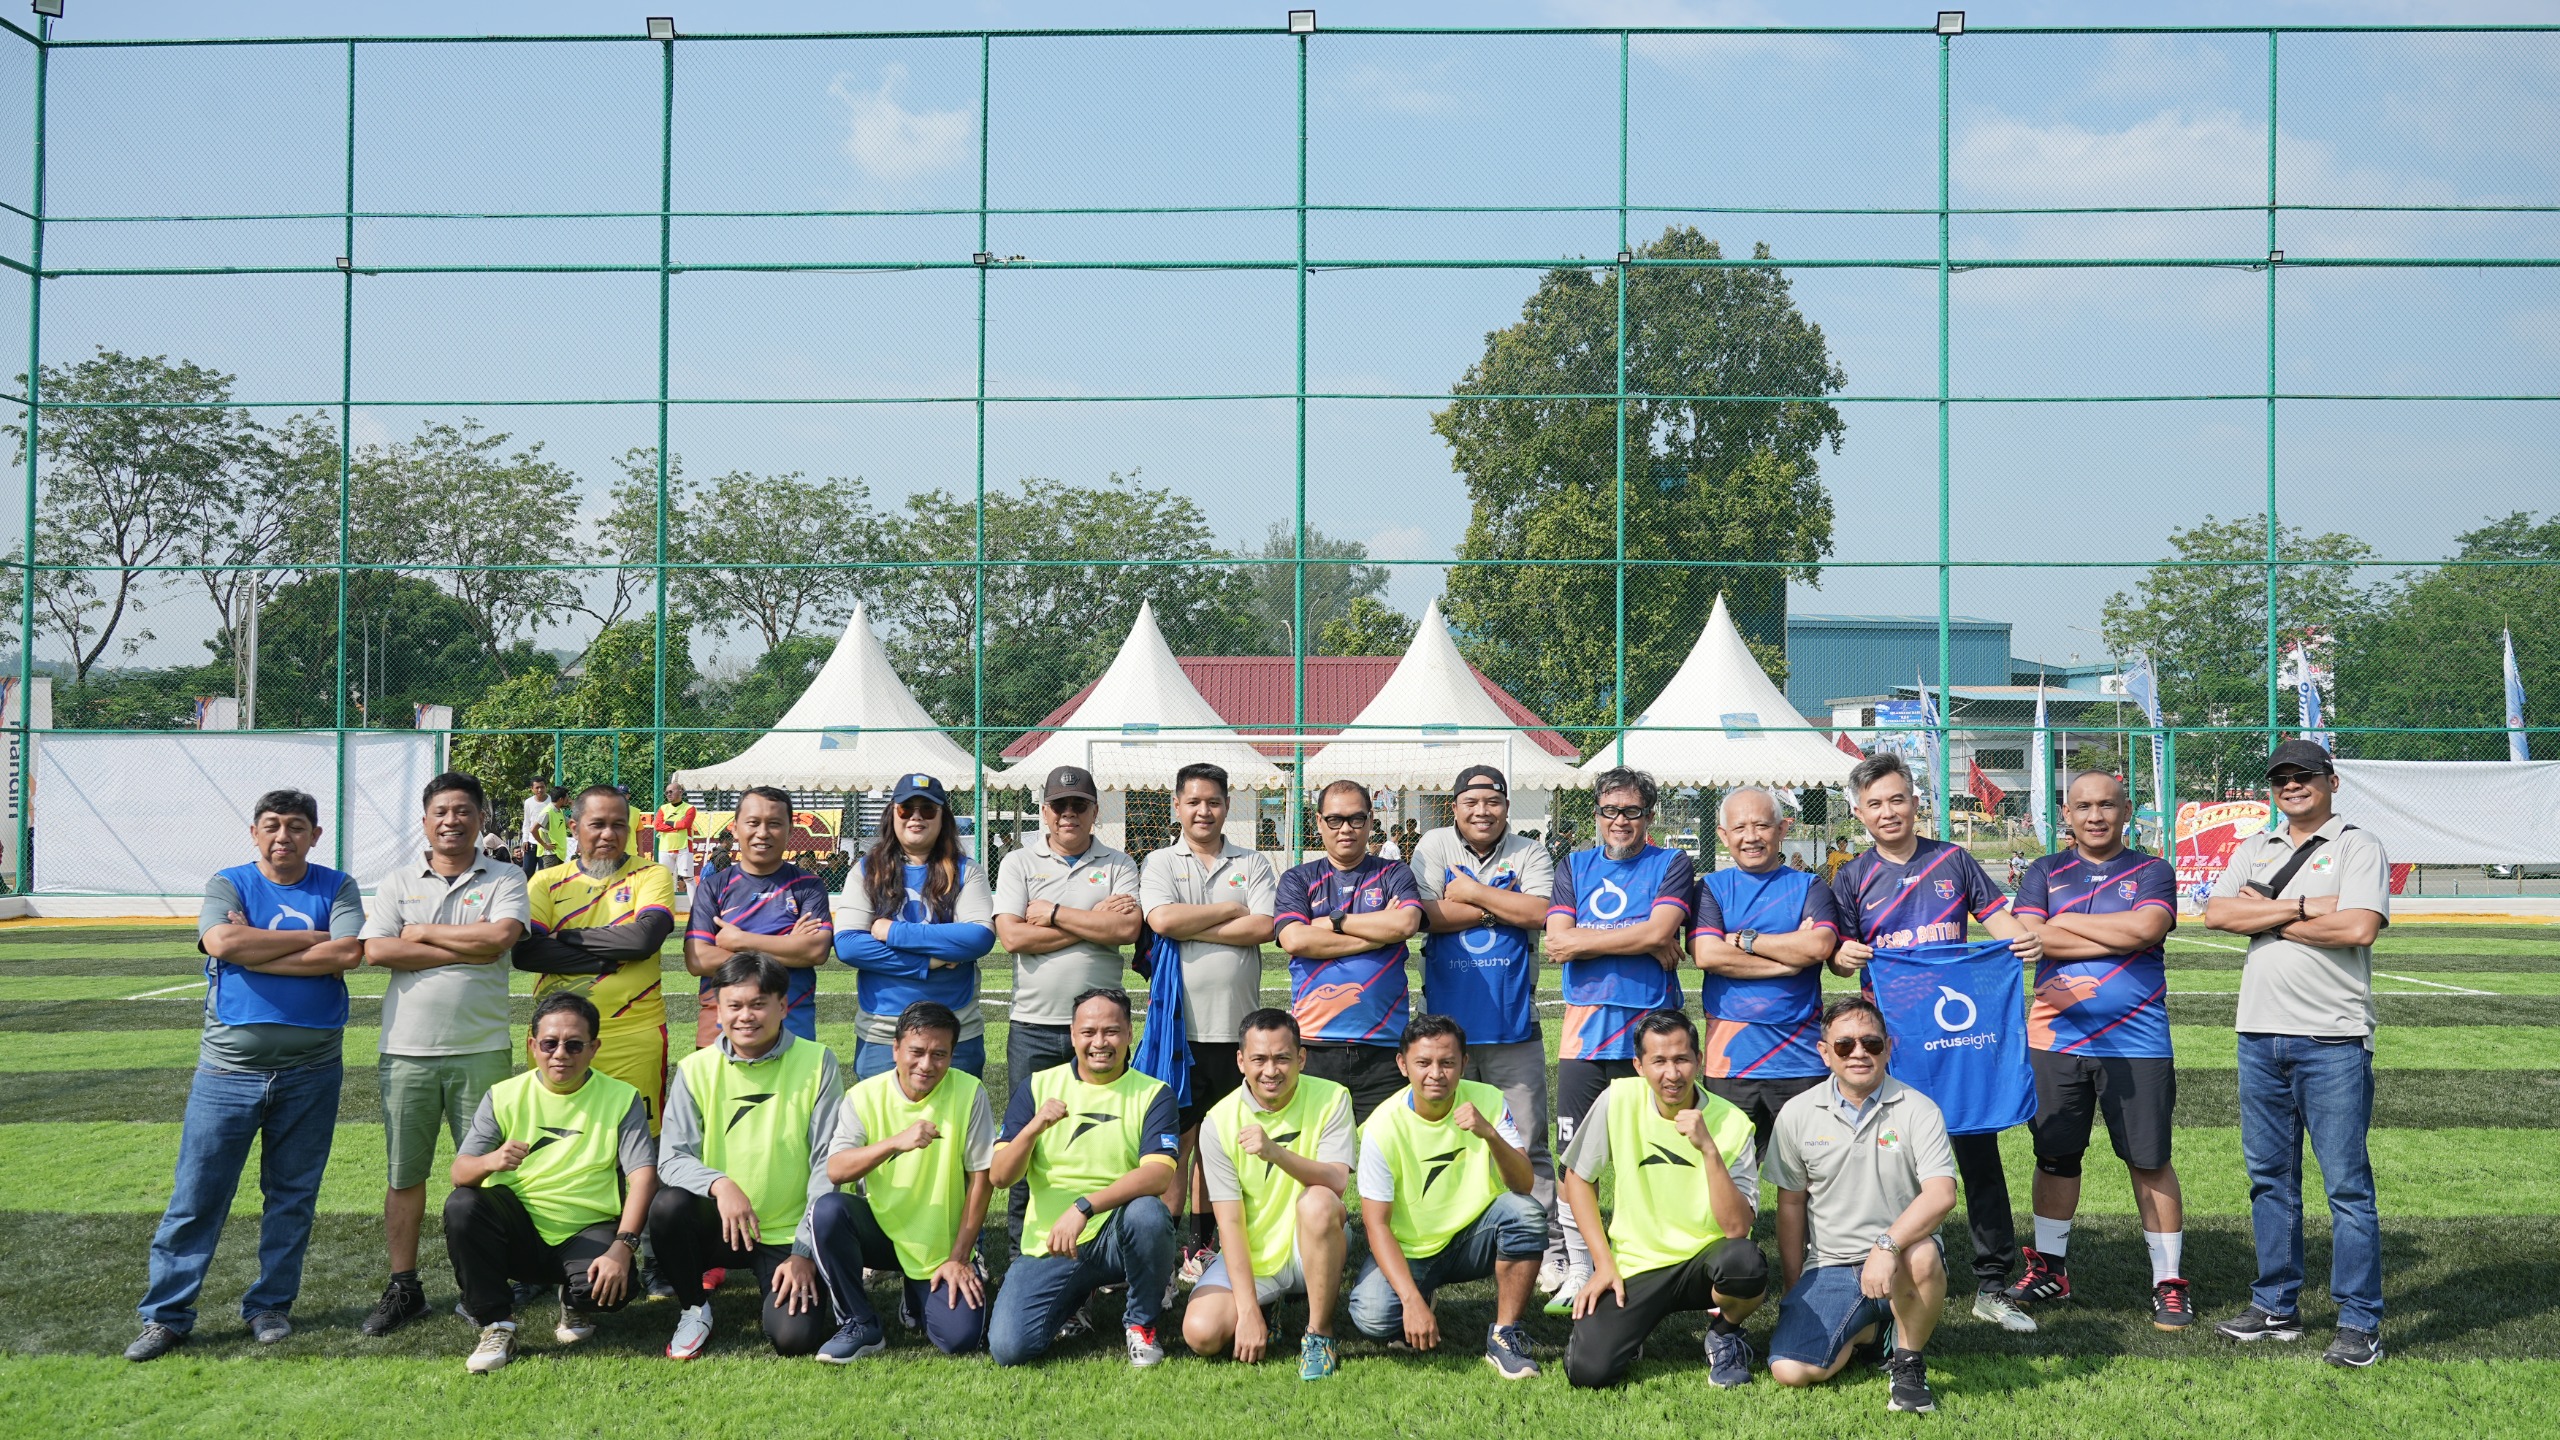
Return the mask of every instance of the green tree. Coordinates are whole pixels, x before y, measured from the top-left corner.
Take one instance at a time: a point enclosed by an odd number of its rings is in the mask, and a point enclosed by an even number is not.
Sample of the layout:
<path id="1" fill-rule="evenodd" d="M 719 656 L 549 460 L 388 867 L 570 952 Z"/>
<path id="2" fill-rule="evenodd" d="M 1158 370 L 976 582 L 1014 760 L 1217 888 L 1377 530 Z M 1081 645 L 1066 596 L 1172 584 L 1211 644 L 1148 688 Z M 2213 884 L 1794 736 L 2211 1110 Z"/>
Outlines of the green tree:
<path id="1" fill-rule="evenodd" d="M 2513 633 L 2519 673 L 2528 697 L 2530 724 L 2560 704 L 2560 519 L 2517 511 L 2460 536 L 2459 564 L 2403 573 L 2383 587 L 2369 615 L 2336 649 L 2339 707 L 2348 723 L 2386 726 L 2503 727 L 2505 720 L 2501 631 Z M 2361 734 L 2343 739 L 2353 754 L 2374 759 L 2503 760 L 2509 755 L 2505 734 Z M 2537 758 L 2560 758 L 2560 742 L 2534 736 Z"/>
<path id="2" fill-rule="evenodd" d="M 382 571 L 348 572 L 348 723 L 376 728 L 408 728 L 417 703 L 450 704 L 460 716 L 501 676 L 464 604 L 424 579 Z M 259 725 L 263 728 L 317 728 L 336 724 L 337 580 L 333 572 L 303 574 L 272 592 L 262 608 L 259 627 L 260 673 Z M 232 636 L 227 632 L 212 642 L 218 668 L 227 671 L 235 659 Z M 507 657 L 516 669 L 541 663 L 527 646 Z"/>
<path id="3" fill-rule="evenodd" d="M 773 727 L 805 691 L 834 649 L 832 637 L 802 635 L 789 637 L 760 655 L 748 671 L 727 683 L 705 685 L 700 708 L 717 724 L 734 726 L 747 733 L 717 741 L 726 754 L 742 747 L 758 733 Z"/>
<path id="4" fill-rule="evenodd" d="M 100 349 L 91 359 L 37 369 L 45 401 L 107 408 L 47 409 L 35 435 L 40 475 L 33 557 L 38 563 L 87 567 L 42 573 L 36 596 L 42 629 L 64 641 L 77 683 L 121 640 L 128 656 L 152 636 L 126 627 L 158 590 L 150 566 L 205 562 L 229 547 L 238 536 L 245 494 L 254 493 L 264 451 L 261 431 L 246 411 L 229 408 L 233 376 L 186 361 Z M 17 441 L 16 464 L 26 460 L 27 429 L 22 425 L 4 427 Z"/>
<path id="5" fill-rule="evenodd" d="M 1144 603 L 1150 604 L 1176 653 L 1251 654 L 1256 640 L 1249 583 L 1223 560 L 1204 513 L 1193 499 L 1139 483 L 1134 473 L 1087 486 L 1035 477 L 987 495 L 984 660 L 987 725 L 1011 732 L 1031 725 L 1105 669 Z M 880 571 L 884 592 L 875 611 L 894 661 L 928 710 L 946 726 L 971 722 L 975 567 L 959 565 Z M 969 498 L 938 490 L 909 497 L 893 529 L 895 552 L 909 560 L 969 560 L 975 553 L 976 507 Z M 989 754 L 1011 737 L 990 736 Z"/>
<path id="6" fill-rule="evenodd" d="M 1359 599 L 1382 597 L 1393 573 L 1389 566 L 1363 563 L 1309 564 L 1305 569 L 1305 626 L 1308 653 L 1318 653 L 1317 639 L 1348 614 Z M 1291 633 L 1297 617 L 1296 565 L 1266 564 L 1250 567 L 1243 572 L 1251 587 L 1253 619 L 1260 633 L 1255 646 L 1263 653 L 1292 654 Z M 1369 557 L 1363 542 L 1330 536 L 1310 526 L 1306 535 L 1306 556 L 1311 560 L 1362 562 Z M 1292 525 L 1273 521 L 1258 549 L 1245 552 L 1252 559 L 1289 562 L 1298 554 Z"/>
<path id="7" fill-rule="evenodd" d="M 1361 596 L 1353 598 L 1345 612 L 1324 626 L 1318 653 L 1336 656 L 1393 656 L 1403 654 L 1414 637 L 1416 621 L 1372 597 Z"/>
<path id="8" fill-rule="evenodd" d="M 644 799 L 652 781 L 650 729 L 655 717 L 655 616 L 644 615 L 605 626 L 585 652 L 573 677 L 527 668 L 491 687 L 457 721 L 463 729 L 527 728 L 605 732 L 562 737 L 560 777 L 572 788 L 618 780 Z M 549 734 L 458 737 L 455 743 L 456 763 L 486 776 L 520 777 L 548 767 L 553 743 Z M 703 723 L 692 700 L 701 683 L 683 627 L 669 626 L 666 722 L 673 727 Z M 672 769 L 707 761 L 728 737 L 684 735 L 667 737 L 667 764 Z"/>
<path id="9" fill-rule="evenodd" d="M 2154 567 L 2129 592 L 2117 592 L 2102 607 L 2101 628 L 2110 650 L 2127 658 L 2148 655 L 2157 671 L 2164 721 L 2173 727 L 2230 727 L 2234 734 L 2179 737 L 2178 765 L 2182 792 L 2219 794 L 2226 779 L 2246 776 L 2265 748 L 2267 651 L 2267 541 L 2264 515 L 2245 515 L 2225 521 L 2209 515 L 2195 525 L 2170 531 L 2171 563 Z M 2309 534 L 2295 526 L 2278 526 L 2278 644 L 2351 635 L 2368 610 L 2371 595 L 2352 568 L 2338 563 L 2370 559 L 2371 548 L 2344 533 Z M 2283 688 L 2275 721 L 2281 727 L 2300 723 L 2291 688 Z"/>
<path id="10" fill-rule="evenodd" d="M 1633 567 L 1624 577 L 1628 713 L 1665 683 L 1689 650 L 1719 589 L 1763 664 L 1782 677 L 1785 585 L 1819 580 L 1817 564 L 1832 548 L 1832 504 L 1819 479 L 1817 453 L 1840 446 L 1846 422 L 1823 397 L 1846 383 L 1819 328 L 1800 313 L 1778 268 L 1642 267 L 1627 272 L 1624 434 L 1626 556 L 1687 564 Z M 1456 567 L 1448 582 L 1447 612 L 1470 659 L 1548 721 L 1601 725 L 1613 719 L 1619 579 L 1610 565 L 1539 565 L 1532 560 L 1608 560 L 1616 554 L 1620 406 L 1606 398 L 1618 386 L 1618 271 L 1565 268 L 1546 273 L 1515 324 L 1494 332 L 1433 422 L 1467 481 L 1473 509 L 1461 557 L 1523 563 Z M 1645 260 L 1719 260 L 1721 247 L 1689 227 L 1673 227 L 1637 252 Z M 1783 567 L 1732 570 L 1713 561 L 1791 561 Z"/>
<path id="11" fill-rule="evenodd" d="M 809 481 L 802 472 L 768 475 L 734 470 L 698 484 L 672 466 L 669 475 L 669 558 L 719 566 L 670 571 L 671 613 L 704 625 L 752 629 L 770 650 L 810 627 L 839 628 L 873 580 L 857 572 L 770 568 L 784 566 L 877 562 L 890 557 L 885 526 L 862 480 L 837 477 Z M 645 557 L 655 553 L 655 450 L 643 448 L 629 451 L 621 460 L 627 478 L 616 490 L 616 508 L 626 528 L 647 527 L 634 547 Z"/>

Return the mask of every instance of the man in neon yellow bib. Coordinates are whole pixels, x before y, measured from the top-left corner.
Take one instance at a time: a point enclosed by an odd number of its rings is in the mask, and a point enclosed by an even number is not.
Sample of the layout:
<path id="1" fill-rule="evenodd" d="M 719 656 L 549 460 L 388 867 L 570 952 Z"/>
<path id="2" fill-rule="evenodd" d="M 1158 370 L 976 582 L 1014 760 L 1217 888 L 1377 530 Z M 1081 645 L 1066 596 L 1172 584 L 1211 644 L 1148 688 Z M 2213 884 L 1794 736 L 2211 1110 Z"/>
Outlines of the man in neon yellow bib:
<path id="1" fill-rule="evenodd" d="M 990 1202 L 995 1122 L 984 1088 L 976 1077 L 951 1069 L 961 1024 L 954 1012 L 940 1003 L 919 1000 L 901 1012 L 893 1038 L 891 1069 L 854 1085 L 843 1097 L 826 1161 L 831 1185 L 862 1185 L 859 1194 L 834 1189 L 816 1199 L 810 1217 L 817 1262 L 842 1326 L 817 1354 L 824 1363 L 846 1363 L 886 1347 L 876 1316 L 862 1288 L 864 1267 L 898 1272 L 903 1278 L 900 1320 L 947 1354 L 966 1353 L 982 1343 L 986 1327 L 986 1286 L 971 1258 Z"/>
<path id="2" fill-rule="evenodd" d="M 1036 1360 L 1054 1345 L 1061 1323 L 1101 1286 L 1125 1282 L 1124 1339 L 1131 1366 L 1144 1369 L 1163 1361 L 1154 1322 L 1166 1305 L 1177 1249 L 1172 1217 L 1163 1199 L 1174 1179 L 1180 1134 L 1175 1097 L 1161 1082 L 1129 1068 L 1133 1028 L 1128 996 L 1117 988 L 1094 988 L 1076 998 L 1070 1023 L 1071 1063 L 1035 1073 L 1016 1084 L 991 1164 L 993 1184 L 1005 1188 L 1028 1178 L 1029 1196 L 1021 1252 L 1011 1266 L 989 1316 L 988 1346 L 997 1365 L 1012 1366 Z"/>
<path id="3" fill-rule="evenodd" d="M 1757 1211 L 1756 1131 L 1748 1113 L 1702 1088 L 1699 1038 L 1692 1020 L 1677 1010 L 1657 1010 L 1642 1017 L 1635 1029 L 1637 1075 L 1613 1080 L 1588 1110 L 1566 1155 L 1565 1198 L 1593 1259 L 1592 1277 L 1576 1296 L 1565 1370 L 1574 1387 L 1606 1387 L 1623 1377 L 1660 1321 L 1679 1311 L 1707 1309 L 1712 1315 L 1705 1344 L 1712 1383 L 1724 1389 L 1749 1382 L 1751 1351 L 1737 1326 L 1765 1297 L 1769 1273 L 1766 1259 L 1749 1237 Z M 1596 1185 L 1603 1171 L 1615 1168 L 1615 1211 L 1604 1227 Z"/>
<path id="4" fill-rule="evenodd" d="M 1364 1336 L 1383 1341 L 1401 1336 L 1416 1350 L 1436 1349 L 1440 1335 L 1431 1297 L 1444 1285 L 1492 1277 L 1497 1285 L 1496 1320 L 1487 1335 L 1485 1358 L 1504 1379 L 1527 1379 L 1539 1374 L 1520 1323 L 1531 1297 L 1547 1237 L 1546 1217 L 1531 1197 L 1533 1172 L 1518 1125 L 1498 1087 L 1461 1079 L 1466 1062 L 1464 1029 L 1448 1016 L 1416 1015 L 1402 1032 L 1397 1062 L 1409 1085 L 1380 1104 L 1362 1126 L 1358 1174 L 1363 1222 L 1371 1253 L 1347 1300 L 1348 1316 Z"/>
<path id="5" fill-rule="evenodd" d="M 1305 1055 L 1297 1024 L 1288 1011 L 1266 1008 L 1249 1012 L 1242 1020 L 1236 1061 L 1244 1083 L 1208 1110 L 1198 1130 L 1198 1153 L 1222 1248 L 1197 1281 L 1185 1310 L 1183 1334 L 1192 1351 L 1205 1356 L 1228 1348 L 1239 1363 L 1258 1363 L 1269 1339 L 1264 1310 L 1292 1293 L 1305 1295 L 1310 1316 L 1301 1347 L 1301 1380 L 1327 1379 L 1339 1368 L 1331 1321 L 1346 1252 L 1344 1196 L 1356 1150 L 1350 1092 L 1337 1082 L 1302 1075 Z"/>
<path id="6" fill-rule="evenodd" d="M 662 1274 L 682 1307 L 666 1355 L 684 1361 L 699 1355 L 711 1336 L 712 1312 L 703 1280 L 713 1268 L 752 1267 L 763 1295 L 762 1326 L 778 1355 L 813 1355 L 839 1326 L 820 1283 L 807 1218 L 812 1201 L 832 1190 L 824 1161 L 843 1091 L 833 1052 L 784 1029 L 790 975 L 780 962 L 759 951 L 734 952 L 717 973 L 722 1032 L 715 1045 L 695 1051 L 678 1064 L 670 1081 L 660 1147 L 661 1190 L 649 1209 L 649 1232 Z"/>

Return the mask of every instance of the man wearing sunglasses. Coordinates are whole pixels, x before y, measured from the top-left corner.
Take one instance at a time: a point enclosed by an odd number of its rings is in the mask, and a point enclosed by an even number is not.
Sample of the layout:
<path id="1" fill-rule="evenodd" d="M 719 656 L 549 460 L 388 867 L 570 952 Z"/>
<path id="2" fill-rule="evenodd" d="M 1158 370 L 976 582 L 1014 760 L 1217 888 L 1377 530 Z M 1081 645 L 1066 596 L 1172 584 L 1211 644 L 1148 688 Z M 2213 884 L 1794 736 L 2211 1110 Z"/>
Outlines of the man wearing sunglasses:
<path id="1" fill-rule="evenodd" d="M 2372 945 L 2389 920 L 2388 860 L 2380 841 L 2334 814 L 2338 778 L 2327 750 L 2299 738 L 2274 747 L 2266 768 L 2275 807 L 2285 821 L 2241 842 L 2216 882 L 2204 916 L 2209 927 L 2249 936 L 2236 1017 L 2242 1149 L 2251 1184 L 2257 1275 L 2248 1310 L 2214 1327 L 2235 1342 L 2296 1341 L 2302 1332 L 2297 1303 L 2304 1280 L 2301 1137 L 2307 1132 L 2323 1174 L 2332 1217 L 2330 1290 L 2339 1310 L 2337 1335 L 2323 1358 L 2333 1365 L 2364 1368 L 2381 1359 L 2381 1251 L 2373 1173 L 2367 1148 L 2373 1093 Z"/>
<path id="2" fill-rule="evenodd" d="M 1694 862 L 1685 851 L 1652 845 L 1647 831 L 1659 795 L 1656 780 L 1644 771 L 1618 767 L 1601 774 L 1596 784 L 1598 845 L 1573 853 L 1557 869 L 1545 926 L 1548 959 L 1561 964 L 1564 1011 L 1555 1103 L 1560 1148 L 1570 1149 L 1581 1119 L 1613 1081 L 1636 1076 L 1636 1030 L 1643 1017 L 1658 1010 L 1678 1011 L 1684 1005 L 1679 973 L 1687 958 L 1684 940 L 1696 886 Z M 1567 1277 L 1545 1307 L 1552 1316 L 1569 1314 L 1594 1265 L 1578 1227 L 1566 1226 Z"/>
<path id="3" fill-rule="evenodd" d="M 619 1310 L 634 1297 L 639 1238 L 656 1190 L 656 1154 L 647 1102 L 632 1086 L 591 1069 L 600 1018 L 594 1006 L 576 992 L 554 991 L 535 1006 L 527 1047 L 534 1069 L 491 1087 L 483 1096 L 451 1166 L 452 1189 L 444 1206 L 445 1240 L 467 1317 L 481 1332 L 466 1367 L 472 1373 L 488 1373 L 511 1362 L 517 1343 L 513 1282 L 559 1285 L 560 1310 L 554 1338 L 565 1346 L 591 1337 L 593 1312 Z"/>
<path id="4" fill-rule="evenodd" d="M 1006 1045 L 1007 1075 L 1025 1077 L 1068 1063 L 1072 1056 L 1070 1029 L 1076 997 L 1095 988 L 1119 988 L 1126 959 L 1123 948 L 1134 942 L 1141 926 L 1138 867 L 1127 854 L 1094 838 L 1099 789 L 1088 770 L 1071 765 L 1055 767 L 1045 781 L 1040 806 L 1044 832 L 1005 857 L 995 885 L 994 923 L 997 941 L 1012 959 L 1014 978 Z M 1018 1243 L 1029 1194 L 1027 1185 L 1016 1184 L 1007 1199 L 1007 1229 Z"/>
<path id="5" fill-rule="evenodd" d="M 1862 990 L 1874 991 L 1863 970 L 1877 948 L 1902 949 L 1967 940 L 1969 920 L 1979 920 L 1994 938 L 2008 940 L 2022 964 L 2035 965 L 2042 955 L 2040 937 L 2011 911 L 2008 899 L 1968 851 L 1951 843 L 1919 835 L 1911 774 L 1901 756 L 1888 752 L 1868 756 L 1851 769 L 1849 797 L 1875 844 L 1839 870 L 1832 881 L 1834 903 L 1844 931 L 1831 963 L 1836 973 L 1859 976 Z M 1973 1248 L 1974 1316 L 2015 1333 L 2033 1332 L 2037 1322 L 2004 1293 L 2018 1257 L 2014 1215 L 1996 1131 L 1959 1134 L 1951 1142 L 1960 1173 Z"/>
<path id="6" fill-rule="evenodd" d="M 1355 1124 L 1406 1086 L 1396 1056 L 1410 1013 L 1405 942 L 1420 929 L 1424 913 L 1411 870 L 1404 864 L 1368 853 L 1373 814 L 1367 787 L 1347 778 L 1327 785 L 1318 796 L 1316 818 L 1326 857 L 1284 871 L 1275 890 L 1277 942 L 1291 957 L 1292 1013 L 1302 1029 L 1307 1055 L 1304 1073 L 1341 1084 L 1351 1092 Z"/>
<path id="7" fill-rule="evenodd" d="M 1768 1352 L 1771 1377 L 1786 1387 L 1806 1387 L 1836 1376 L 1855 1359 L 1882 1360 L 1890 1375 L 1889 1411 L 1928 1413 L 1935 1408 L 1922 1353 L 1944 1307 L 1947 1278 L 1937 1231 L 1957 1200 L 1957 1166 L 1941 1112 L 1931 1099 L 1888 1075 L 1889 1044 L 1881 1013 L 1870 999 L 1853 995 L 1831 1002 L 1823 1016 L 1823 1058 L 1832 1079 L 1796 1096 L 1782 1109 L 1773 1135 L 1767 1178 L 1778 1190 L 1776 1245 L 1785 1292 Z"/>

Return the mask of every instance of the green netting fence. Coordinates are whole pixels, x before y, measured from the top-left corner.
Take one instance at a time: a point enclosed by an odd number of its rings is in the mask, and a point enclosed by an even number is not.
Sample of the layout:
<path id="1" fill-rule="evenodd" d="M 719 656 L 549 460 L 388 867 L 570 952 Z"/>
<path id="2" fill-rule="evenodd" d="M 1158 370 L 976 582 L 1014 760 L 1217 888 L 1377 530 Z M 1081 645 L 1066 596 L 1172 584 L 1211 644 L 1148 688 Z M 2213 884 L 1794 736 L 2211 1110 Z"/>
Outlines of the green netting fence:
<path id="1" fill-rule="evenodd" d="M 190 729 L 206 704 L 270 731 L 354 734 L 438 724 L 498 792 L 534 773 L 649 792 L 771 730 L 860 604 L 931 717 L 972 755 L 972 796 L 1101 672 L 1144 603 L 1181 656 L 1254 658 L 1249 728 L 1298 751 L 1336 735 L 1435 602 L 1468 660 L 1520 707 L 1522 741 L 1596 756 L 1633 721 L 1715 731 L 1735 718 L 1646 713 L 1720 597 L 1796 712 L 1748 725 L 1918 746 L 1940 812 L 1979 809 L 1977 765 L 2014 818 L 2031 756 L 2130 772 L 2143 807 L 2244 792 L 2270 739 L 2309 728 L 2368 758 L 2505 758 L 2517 736 L 2502 705 L 2506 636 L 2529 695 L 2560 696 L 2560 521 L 2545 515 L 2559 442 L 2560 28 L 1255 29 L 100 41 L 6 28 L 1 55 L 0 246 L 27 346 L 9 406 L 22 471 L 8 563 L 18 595 L 17 697 L 49 679 L 56 730 Z M 27 794 L 34 717 L 19 703 L 12 785 Z M 30 884 L 27 805 L 5 867 Z M 2040 680 L 2063 706 L 2041 732 L 2028 711 Z M 1710 828 L 1697 796 L 1667 827 Z"/>

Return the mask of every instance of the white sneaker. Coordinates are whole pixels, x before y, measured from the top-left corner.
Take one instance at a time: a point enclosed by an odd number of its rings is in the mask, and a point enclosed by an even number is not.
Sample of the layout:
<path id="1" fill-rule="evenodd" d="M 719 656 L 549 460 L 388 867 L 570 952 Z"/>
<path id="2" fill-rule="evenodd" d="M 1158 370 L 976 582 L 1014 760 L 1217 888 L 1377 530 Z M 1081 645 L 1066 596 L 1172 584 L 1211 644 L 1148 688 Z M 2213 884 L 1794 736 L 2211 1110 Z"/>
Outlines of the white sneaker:
<path id="1" fill-rule="evenodd" d="M 483 1374 L 505 1367 L 514 1358 L 517 1342 L 517 1325 L 511 1321 L 500 1321 L 481 1328 L 477 1345 L 465 1363 L 468 1373 Z"/>
<path id="2" fill-rule="evenodd" d="M 1569 1273 L 1568 1264 L 1559 1256 L 1548 1256 L 1542 1262 L 1536 1281 L 1536 1291 L 1542 1295 L 1551 1295 L 1566 1283 Z"/>
<path id="3" fill-rule="evenodd" d="M 1166 1353 L 1158 1341 L 1154 1327 L 1127 1325 L 1123 1329 L 1129 1363 L 1134 1368 L 1148 1368 L 1163 1362 Z"/>
<path id="4" fill-rule="evenodd" d="M 690 1360 L 697 1357 L 706 1346 L 713 1329 L 712 1307 L 707 1301 L 680 1311 L 676 1328 L 664 1352 L 669 1359 Z"/>
<path id="5" fill-rule="evenodd" d="M 1974 1298 L 1972 1312 L 1976 1318 L 1995 1324 L 2006 1331 L 2014 1333 L 2032 1333 L 2038 1329 L 2037 1321 L 2004 1295 L 1996 1291 L 1979 1291 Z"/>
<path id="6" fill-rule="evenodd" d="M 1556 1316 L 1571 1316 L 1575 1299 L 1593 1275 L 1589 1266 L 1573 1266 L 1569 1270 L 1564 1283 L 1557 1289 L 1544 1307 L 1545 1313 Z"/>
<path id="7" fill-rule="evenodd" d="M 571 1308 L 564 1297 L 560 1302 L 558 1322 L 554 1332 L 556 1342 L 563 1345 L 576 1344 L 592 1338 L 596 1328 L 591 1314 Z"/>

